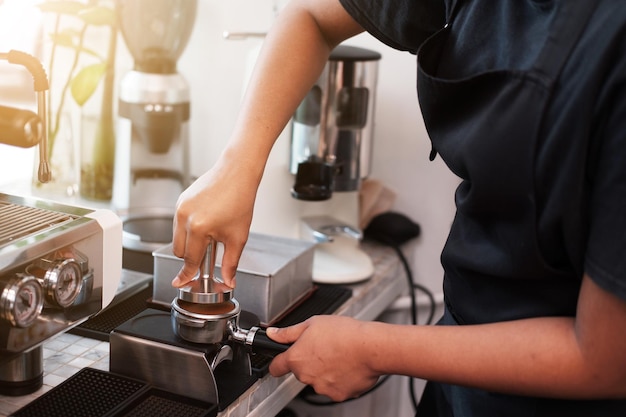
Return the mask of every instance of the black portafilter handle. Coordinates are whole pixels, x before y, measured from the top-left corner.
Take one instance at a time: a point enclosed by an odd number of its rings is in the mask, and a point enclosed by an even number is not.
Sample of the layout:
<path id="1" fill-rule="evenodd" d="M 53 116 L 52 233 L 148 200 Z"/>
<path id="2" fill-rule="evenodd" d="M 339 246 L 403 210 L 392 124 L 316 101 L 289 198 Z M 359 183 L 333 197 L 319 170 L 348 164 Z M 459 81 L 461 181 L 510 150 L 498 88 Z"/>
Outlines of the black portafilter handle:
<path id="1" fill-rule="evenodd" d="M 269 338 L 265 330 L 258 326 L 253 326 L 248 329 L 239 327 L 236 320 L 228 322 L 228 331 L 232 340 L 242 343 L 256 353 L 262 353 L 272 357 L 285 351 L 292 345 L 290 344 L 284 344 L 276 342 Z"/>
<path id="2" fill-rule="evenodd" d="M 258 327 L 254 327 L 250 329 L 250 333 L 253 333 L 251 344 L 251 347 L 257 352 L 261 352 L 267 354 L 275 355 L 283 352 L 287 350 L 293 344 L 287 344 L 279 343 L 271 339 L 267 334 L 265 330 Z"/>
<path id="3" fill-rule="evenodd" d="M 253 326 L 248 330 L 239 328 L 235 329 L 231 329 L 231 338 L 245 345 L 254 352 L 259 353 L 273 357 L 287 350 L 292 344 L 279 343 L 270 339 L 265 330 L 257 326 Z"/>

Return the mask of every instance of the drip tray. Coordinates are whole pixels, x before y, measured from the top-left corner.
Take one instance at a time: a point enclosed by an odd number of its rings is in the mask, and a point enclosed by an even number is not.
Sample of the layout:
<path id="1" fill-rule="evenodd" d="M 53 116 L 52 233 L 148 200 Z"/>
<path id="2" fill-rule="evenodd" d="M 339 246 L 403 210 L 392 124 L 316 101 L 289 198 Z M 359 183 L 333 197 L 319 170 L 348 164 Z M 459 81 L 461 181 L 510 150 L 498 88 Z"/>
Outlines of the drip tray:
<path id="1" fill-rule="evenodd" d="M 178 395 L 157 389 L 144 382 L 123 376 L 91 368 L 84 368 L 55 388 L 17 411 L 11 416 L 18 417 L 66 417 L 70 415 L 98 417 L 130 416 L 137 417 L 152 417 L 158 415 L 164 415 L 170 417 L 212 417 L 217 415 L 218 409 L 217 405 Z"/>

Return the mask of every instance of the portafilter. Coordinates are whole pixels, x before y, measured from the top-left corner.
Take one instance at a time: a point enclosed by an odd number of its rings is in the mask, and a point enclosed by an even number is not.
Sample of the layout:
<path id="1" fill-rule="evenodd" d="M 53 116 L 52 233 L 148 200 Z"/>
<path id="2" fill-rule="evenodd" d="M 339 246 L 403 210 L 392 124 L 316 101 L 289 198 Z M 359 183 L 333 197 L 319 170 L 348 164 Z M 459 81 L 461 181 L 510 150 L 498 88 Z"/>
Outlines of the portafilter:
<path id="1" fill-rule="evenodd" d="M 178 297 L 172 301 L 171 318 L 174 333 L 186 341 L 197 343 L 214 344 L 230 340 L 236 341 L 259 351 L 270 353 L 279 353 L 285 351 L 290 345 L 275 342 L 269 338 L 264 330 L 257 326 L 245 329 L 239 327 L 239 318 L 241 310 L 238 302 L 233 296 L 233 290 L 215 276 L 216 241 L 210 240 L 202 263 L 198 277 L 193 279 L 188 286 L 183 287 L 178 290 Z"/>

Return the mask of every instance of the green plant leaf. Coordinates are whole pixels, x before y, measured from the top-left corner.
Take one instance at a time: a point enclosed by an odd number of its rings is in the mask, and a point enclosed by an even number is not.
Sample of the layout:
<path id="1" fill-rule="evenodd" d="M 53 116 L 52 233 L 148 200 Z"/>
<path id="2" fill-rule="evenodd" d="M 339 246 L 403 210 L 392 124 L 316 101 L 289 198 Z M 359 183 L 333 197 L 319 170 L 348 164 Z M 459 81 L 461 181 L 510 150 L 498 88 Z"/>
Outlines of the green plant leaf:
<path id="1" fill-rule="evenodd" d="M 50 12 L 60 14 L 73 15 L 77 15 L 83 10 L 89 7 L 85 4 L 75 1 L 59 1 L 46 1 L 36 6 L 43 12 Z"/>
<path id="2" fill-rule="evenodd" d="M 84 46 L 80 46 L 79 41 L 80 36 L 78 31 L 71 29 L 65 29 L 56 33 L 52 33 L 49 35 L 53 43 L 54 43 L 58 46 L 62 46 L 65 47 L 80 51 L 93 56 L 102 61 L 105 59 L 99 53 L 89 48 L 85 48 Z"/>
<path id="3" fill-rule="evenodd" d="M 53 43 L 57 45 L 75 49 L 77 48 L 76 44 L 79 37 L 79 33 L 75 30 L 71 29 L 65 29 L 54 33 L 50 33 L 50 37 Z"/>
<path id="4" fill-rule="evenodd" d="M 112 26 L 112 27 L 116 25 L 116 16 L 115 12 L 111 9 L 106 7 L 91 7 L 81 10 L 77 15 L 87 24 L 98 26 Z"/>
<path id="5" fill-rule="evenodd" d="M 80 46 L 80 51 L 93 56 L 103 61 L 105 60 L 105 58 L 97 52 L 89 48 L 81 47 Z"/>
<path id="6" fill-rule="evenodd" d="M 93 94 L 106 71 L 106 63 L 99 63 L 83 67 L 72 80 L 71 85 L 71 92 L 72 96 L 78 105 L 82 106 Z"/>

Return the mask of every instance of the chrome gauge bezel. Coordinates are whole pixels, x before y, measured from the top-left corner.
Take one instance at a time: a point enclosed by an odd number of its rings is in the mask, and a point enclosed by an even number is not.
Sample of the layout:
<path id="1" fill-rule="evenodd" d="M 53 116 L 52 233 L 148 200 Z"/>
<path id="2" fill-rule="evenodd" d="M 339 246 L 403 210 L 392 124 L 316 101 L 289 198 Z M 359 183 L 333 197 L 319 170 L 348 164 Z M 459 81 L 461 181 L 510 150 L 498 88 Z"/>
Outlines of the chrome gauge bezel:
<path id="1" fill-rule="evenodd" d="M 43 308 L 43 290 L 38 279 L 32 275 L 22 274 L 16 274 L 6 285 L 0 296 L 0 303 L 2 316 L 14 326 L 23 328 L 30 327 L 39 317 Z M 30 301 L 27 310 L 20 309 L 27 297 Z"/>
<path id="2" fill-rule="evenodd" d="M 83 278 L 82 268 L 78 262 L 72 258 L 53 261 L 48 267 L 43 278 L 44 286 L 48 300 L 62 308 L 66 308 L 72 305 L 80 293 L 82 288 Z M 69 285 L 69 291 L 66 291 Z"/>

